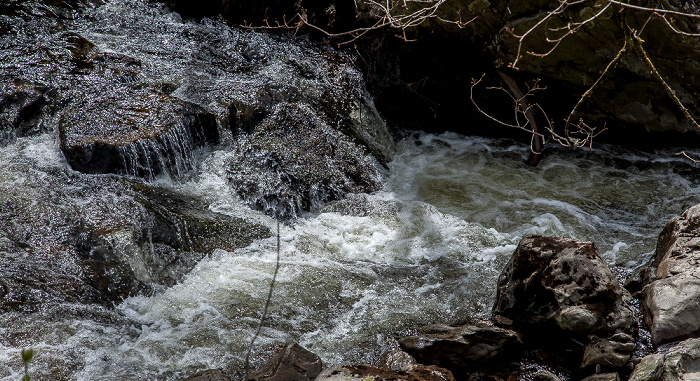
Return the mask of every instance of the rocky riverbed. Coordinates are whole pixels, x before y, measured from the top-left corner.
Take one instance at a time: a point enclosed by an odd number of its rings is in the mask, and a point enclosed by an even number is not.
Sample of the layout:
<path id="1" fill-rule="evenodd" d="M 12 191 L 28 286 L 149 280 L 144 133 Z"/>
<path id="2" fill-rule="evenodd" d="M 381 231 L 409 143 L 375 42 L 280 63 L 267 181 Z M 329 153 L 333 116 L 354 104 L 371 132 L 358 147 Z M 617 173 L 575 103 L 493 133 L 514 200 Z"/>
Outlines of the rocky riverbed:
<path id="1" fill-rule="evenodd" d="M 695 163 L 675 154 L 682 148 L 645 151 L 603 144 L 585 152 L 549 147 L 545 161 L 535 170 L 521 166 L 529 151 L 527 142 L 446 133 L 435 135 L 406 129 L 426 121 L 421 110 L 396 97 L 406 116 L 384 120 L 398 109 L 386 106 L 390 91 L 368 70 L 361 48 L 347 51 L 289 31 L 259 31 L 240 28 L 213 14 L 190 19 L 155 1 L 59 1 L 29 0 L 0 3 L 0 379 L 22 378 L 21 348 L 35 347 L 31 377 L 51 380 L 242 379 L 251 337 L 256 331 L 277 261 L 277 239 L 281 261 L 269 312 L 252 353 L 250 379 L 445 379 L 680 379 L 694 376 L 699 331 L 694 276 L 700 182 Z M 481 121 L 463 116 L 460 125 L 440 128 L 468 132 Z"/>

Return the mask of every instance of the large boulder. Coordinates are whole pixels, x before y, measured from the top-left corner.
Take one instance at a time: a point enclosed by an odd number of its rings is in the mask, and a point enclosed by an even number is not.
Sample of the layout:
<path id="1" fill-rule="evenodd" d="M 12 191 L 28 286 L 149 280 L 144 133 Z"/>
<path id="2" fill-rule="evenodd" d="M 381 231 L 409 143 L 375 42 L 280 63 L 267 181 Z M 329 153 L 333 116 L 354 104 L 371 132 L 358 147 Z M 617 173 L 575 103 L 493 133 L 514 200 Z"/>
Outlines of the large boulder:
<path id="1" fill-rule="evenodd" d="M 356 144 L 352 139 L 326 124 L 307 104 L 280 103 L 273 109 L 272 114 L 248 134 L 240 137 L 240 155 L 230 164 L 229 179 L 244 200 L 253 207 L 269 214 L 288 218 L 296 216 L 305 211 L 317 210 L 327 202 L 341 198 L 348 193 L 372 192 L 380 189 L 384 171 L 379 162 L 360 145 Z"/>
<path id="2" fill-rule="evenodd" d="M 497 321 L 510 323 L 525 333 L 537 332 L 542 328 L 554 328 L 569 336 L 582 337 L 592 334 L 606 337 L 620 331 L 628 331 L 636 321 L 629 292 L 623 288 L 602 259 L 592 243 L 556 237 L 528 236 L 522 239 L 498 280 L 496 301 L 492 309 Z"/>
<path id="3" fill-rule="evenodd" d="M 700 260 L 700 204 L 690 208 L 667 224 L 659 237 L 656 250 L 646 269 L 643 306 L 645 322 L 650 329 L 653 343 L 657 345 L 690 337 L 700 335 L 700 282 L 698 264 Z"/>

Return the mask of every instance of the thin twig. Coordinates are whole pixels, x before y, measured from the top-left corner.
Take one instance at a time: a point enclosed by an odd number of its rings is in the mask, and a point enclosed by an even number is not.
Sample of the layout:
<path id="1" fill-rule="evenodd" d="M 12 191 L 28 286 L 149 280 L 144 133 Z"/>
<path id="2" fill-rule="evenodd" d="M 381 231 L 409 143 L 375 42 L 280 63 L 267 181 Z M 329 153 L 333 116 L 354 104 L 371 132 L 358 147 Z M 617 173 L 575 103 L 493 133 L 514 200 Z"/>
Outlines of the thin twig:
<path id="1" fill-rule="evenodd" d="M 264 321 L 267 316 L 269 307 L 272 297 L 272 295 L 278 272 L 280 265 L 281 250 L 280 249 L 280 211 L 281 199 L 277 209 L 277 214 L 276 225 L 277 229 L 276 240 L 277 245 L 276 252 L 276 263 L 263 311 L 259 323 L 257 330 L 251 340 L 245 359 L 245 371 L 244 380 L 246 380 L 249 374 L 250 356 L 255 343 L 261 331 Z"/>

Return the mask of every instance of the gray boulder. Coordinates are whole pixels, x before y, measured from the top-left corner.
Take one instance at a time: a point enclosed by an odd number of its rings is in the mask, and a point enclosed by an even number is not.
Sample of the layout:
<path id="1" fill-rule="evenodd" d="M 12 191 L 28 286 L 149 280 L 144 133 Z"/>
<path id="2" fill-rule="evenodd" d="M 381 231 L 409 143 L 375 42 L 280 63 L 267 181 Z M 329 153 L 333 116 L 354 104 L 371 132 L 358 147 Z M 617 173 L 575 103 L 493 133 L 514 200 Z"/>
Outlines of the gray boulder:
<path id="1" fill-rule="evenodd" d="M 628 291 L 623 288 L 599 255 L 595 246 L 591 243 L 556 237 L 529 236 L 523 238 L 499 278 L 496 299 L 492 312 L 500 322 L 512 322 L 513 326 L 522 328 L 525 333 L 541 327 L 553 327 L 572 335 L 585 335 L 594 334 L 607 337 L 618 331 L 627 331 L 635 322 L 634 312 L 631 306 L 631 297 Z"/>
<path id="2" fill-rule="evenodd" d="M 656 250 L 647 267 L 646 284 L 643 290 L 645 295 L 643 303 L 645 322 L 651 330 L 652 341 L 655 345 L 699 335 L 700 331 L 700 277 L 698 266 L 700 262 L 700 205 L 696 205 L 685 211 L 683 215 L 675 218 L 665 227 L 659 237 Z"/>

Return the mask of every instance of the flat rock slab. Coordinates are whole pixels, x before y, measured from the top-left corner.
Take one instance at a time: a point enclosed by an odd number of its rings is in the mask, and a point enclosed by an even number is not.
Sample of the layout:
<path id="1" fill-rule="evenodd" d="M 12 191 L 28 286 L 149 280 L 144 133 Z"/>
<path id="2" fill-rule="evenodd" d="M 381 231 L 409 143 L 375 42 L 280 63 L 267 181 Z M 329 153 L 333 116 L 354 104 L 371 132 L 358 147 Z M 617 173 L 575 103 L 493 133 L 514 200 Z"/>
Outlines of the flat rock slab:
<path id="1" fill-rule="evenodd" d="M 450 369 L 467 369 L 481 366 L 494 361 L 505 361 L 505 357 L 521 348 L 523 341 L 517 332 L 507 329 L 484 325 L 476 325 L 450 326 L 442 324 L 436 324 L 423 329 L 419 335 L 402 338 L 399 343 L 403 350 L 415 357 L 419 362 L 438 366 Z"/>
<path id="2" fill-rule="evenodd" d="M 59 124 L 61 148 L 68 162 L 74 170 L 86 173 L 116 173 L 151 178 L 162 173 L 177 175 L 190 169 L 194 162 L 193 151 L 209 142 L 218 142 L 219 135 L 215 117 L 200 106 L 149 89 L 135 90 L 127 87 L 103 94 L 97 94 L 88 101 L 71 104 L 62 113 Z"/>
<path id="3" fill-rule="evenodd" d="M 592 243 L 556 237 L 530 236 L 523 238 L 499 278 L 496 301 L 492 311 L 500 322 L 509 321 L 526 333 L 532 333 L 544 327 L 555 327 L 570 334 L 579 336 L 593 334 L 604 336 L 612 335 L 617 331 L 627 331 L 634 324 L 635 319 L 629 292 L 621 286 L 604 261 L 600 257 L 596 248 Z"/>

